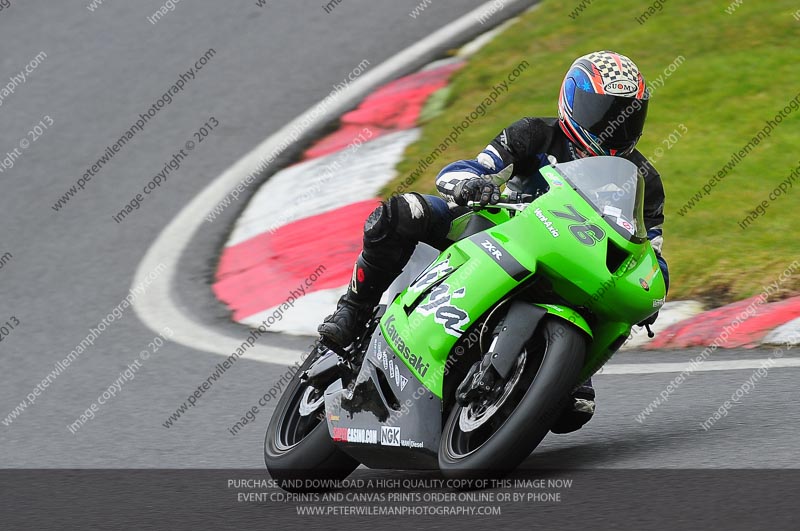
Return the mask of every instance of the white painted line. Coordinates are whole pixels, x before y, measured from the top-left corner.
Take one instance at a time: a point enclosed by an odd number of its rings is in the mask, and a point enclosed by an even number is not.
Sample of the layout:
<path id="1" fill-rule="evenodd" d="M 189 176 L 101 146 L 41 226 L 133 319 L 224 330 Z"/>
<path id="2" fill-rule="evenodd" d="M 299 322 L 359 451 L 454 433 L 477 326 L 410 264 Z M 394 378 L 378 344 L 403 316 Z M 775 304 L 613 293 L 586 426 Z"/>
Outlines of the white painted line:
<path id="1" fill-rule="evenodd" d="M 167 325 L 175 332 L 172 341 L 197 350 L 229 357 L 246 337 L 236 338 L 221 334 L 192 319 L 172 296 L 180 255 L 205 221 L 205 217 L 222 198 L 256 168 L 261 161 L 283 144 L 292 130 L 305 122 L 312 124 L 306 130 L 306 134 L 316 133 L 329 121 L 350 109 L 377 87 L 403 73 L 422 58 L 438 50 L 444 50 L 461 35 L 473 32 L 480 24 L 478 18 L 497 0 L 490 0 L 390 58 L 372 70 L 363 74 L 341 92 L 335 100 L 320 113 L 319 102 L 268 138 L 239 160 L 208 185 L 183 208 L 162 231 L 145 254 L 137 269 L 132 285 L 136 285 L 162 261 L 168 270 L 153 283 L 147 293 L 134 302 L 134 310 L 143 323 L 157 333 Z M 269 363 L 290 364 L 297 360 L 299 353 L 288 349 L 258 345 L 247 351 L 246 358 Z M 505 5 L 509 12 L 518 4 L 529 5 L 529 1 L 519 0 Z"/>
<path id="2" fill-rule="evenodd" d="M 495 28 L 479 36 L 472 41 L 463 46 L 457 53 L 455 57 L 462 59 L 469 58 L 480 50 L 506 29 L 517 22 L 516 18 L 508 20 Z M 537 4 L 530 9 L 538 8 L 539 4 Z"/>
<path id="3" fill-rule="evenodd" d="M 697 372 L 756 369 L 761 368 L 768 358 L 752 359 L 717 361 L 705 361 L 692 371 L 690 363 L 681 362 L 675 363 L 652 363 L 610 364 L 605 366 L 599 374 L 604 375 L 673 373 L 679 373 L 683 371 Z M 793 368 L 800 367 L 800 358 L 773 358 L 769 368 Z"/>

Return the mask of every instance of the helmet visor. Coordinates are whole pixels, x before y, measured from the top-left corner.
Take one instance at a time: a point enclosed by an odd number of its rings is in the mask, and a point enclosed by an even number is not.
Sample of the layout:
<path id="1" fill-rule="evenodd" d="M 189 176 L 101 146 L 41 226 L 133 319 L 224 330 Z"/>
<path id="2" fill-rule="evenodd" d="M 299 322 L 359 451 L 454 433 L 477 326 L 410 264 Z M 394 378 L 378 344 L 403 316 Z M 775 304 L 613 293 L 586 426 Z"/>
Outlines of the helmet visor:
<path id="1" fill-rule="evenodd" d="M 599 138 L 602 146 L 606 148 L 623 150 L 633 147 L 642 133 L 647 112 L 648 100 L 635 98 L 592 93 L 577 88 L 574 95 L 573 114 L 574 120 L 582 127 Z"/>

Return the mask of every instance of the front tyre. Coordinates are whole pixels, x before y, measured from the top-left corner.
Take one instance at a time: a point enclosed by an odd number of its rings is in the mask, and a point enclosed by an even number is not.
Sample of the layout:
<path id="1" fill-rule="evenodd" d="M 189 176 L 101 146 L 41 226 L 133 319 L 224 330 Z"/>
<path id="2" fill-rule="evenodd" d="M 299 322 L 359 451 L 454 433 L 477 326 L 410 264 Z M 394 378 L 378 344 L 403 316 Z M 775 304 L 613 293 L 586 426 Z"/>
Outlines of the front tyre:
<path id="1" fill-rule="evenodd" d="M 329 435 L 322 396 L 323 390 L 316 390 L 308 384 L 300 381 L 299 377 L 319 356 L 309 356 L 291 380 L 287 388 L 279 400 L 266 432 L 264 447 L 265 463 L 273 479 L 278 480 L 281 486 L 287 490 L 310 490 L 307 485 L 314 485 L 307 480 L 325 479 L 330 480 L 344 479 L 360 464 L 335 446 Z"/>
<path id="2" fill-rule="evenodd" d="M 557 419 L 578 379 L 584 362 L 587 344 L 584 334 L 559 318 L 544 318 L 534 336 L 519 356 L 502 392 L 492 405 L 454 405 L 443 430 L 438 457 L 440 469 L 446 478 L 500 477 L 515 469 L 539 444 Z"/>

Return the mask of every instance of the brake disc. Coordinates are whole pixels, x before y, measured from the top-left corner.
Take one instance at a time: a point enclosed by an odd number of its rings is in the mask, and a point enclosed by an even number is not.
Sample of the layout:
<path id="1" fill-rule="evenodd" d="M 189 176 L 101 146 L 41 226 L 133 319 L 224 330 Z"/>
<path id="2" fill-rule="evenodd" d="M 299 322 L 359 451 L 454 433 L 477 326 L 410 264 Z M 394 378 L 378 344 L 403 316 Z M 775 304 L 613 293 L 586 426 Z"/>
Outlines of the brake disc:
<path id="1" fill-rule="evenodd" d="M 517 360 L 515 367 L 514 372 L 506 383 L 501 394 L 490 405 L 478 404 L 473 403 L 466 407 L 462 407 L 459 419 L 459 427 L 463 433 L 467 433 L 475 430 L 485 424 L 503 405 L 508 398 L 521 377 L 524 368 L 527 355 L 527 351 L 524 348 Z"/>

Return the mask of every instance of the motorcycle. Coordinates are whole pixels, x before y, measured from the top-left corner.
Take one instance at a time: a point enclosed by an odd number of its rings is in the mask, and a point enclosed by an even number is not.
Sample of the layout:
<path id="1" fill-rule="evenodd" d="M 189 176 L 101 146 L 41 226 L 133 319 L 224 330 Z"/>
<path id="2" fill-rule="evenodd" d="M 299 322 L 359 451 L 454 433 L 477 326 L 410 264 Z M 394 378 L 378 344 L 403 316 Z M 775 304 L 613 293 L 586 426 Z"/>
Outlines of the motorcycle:
<path id="1" fill-rule="evenodd" d="M 656 313 L 665 301 L 665 284 L 643 222 L 644 181 L 633 163 L 617 157 L 594 157 L 543 167 L 539 173 L 548 186 L 536 197 L 507 189 L 499 203 L 483 206 L 471 202 L 472 211 L 453 222 L 461 236 L 389 303 L 378 307 L 361 336 L 347 350 L 320 342 L 310 353 L 277 404 L 265 437 L 265 463 L 272 477 L 291 490 L 310 478 L 336 480 L 346 478 L 359 464 L 378 469 L 438 469 L 447 478 L 499 477 L 514 470 L 539 444 L 571 401 L 570 394 L 602 367 L 627 339 L 633 326 Z"/>

